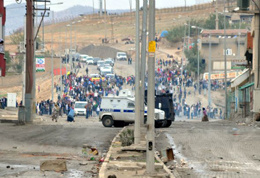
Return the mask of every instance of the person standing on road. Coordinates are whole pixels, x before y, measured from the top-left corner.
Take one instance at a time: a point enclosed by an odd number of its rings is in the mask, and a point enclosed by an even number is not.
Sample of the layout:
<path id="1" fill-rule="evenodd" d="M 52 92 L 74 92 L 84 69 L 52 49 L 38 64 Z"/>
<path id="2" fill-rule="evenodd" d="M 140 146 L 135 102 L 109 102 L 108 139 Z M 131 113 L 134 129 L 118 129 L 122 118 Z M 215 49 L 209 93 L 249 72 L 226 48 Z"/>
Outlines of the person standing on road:
<path id="1" fill-rule="evenodd" d="M 202 122 L 206 122 L 210 120 L 208 120 L 207 112 L 205 108 L 203 108 L 203 115 Z"/>
<path id="2" fill-rule="evenodd" d="M 53 107 L 52 120 L 53 121 L 57 122 L 59 115 L 59 108 L 58 104 L 55 104 L 54 109 Z"/>
<path id="3" fill-rule="evenodd" d="M 74 110 L 74 106 L 72 106 L 67 117 L 67 121 L 70 122 L 75 122 L 74 117 L 75 113 Z"/>

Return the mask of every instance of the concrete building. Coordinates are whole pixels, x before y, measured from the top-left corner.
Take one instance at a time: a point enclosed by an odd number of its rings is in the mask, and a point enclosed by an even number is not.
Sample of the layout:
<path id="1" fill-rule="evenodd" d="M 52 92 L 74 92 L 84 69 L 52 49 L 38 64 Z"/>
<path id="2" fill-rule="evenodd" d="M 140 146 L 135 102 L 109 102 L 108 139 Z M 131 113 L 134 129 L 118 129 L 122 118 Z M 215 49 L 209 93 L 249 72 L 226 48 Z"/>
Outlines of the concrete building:
<path id="1" fill-rule="evenodd" d="M 224 71 L 224 38 L 226 38 L 227 52 L 226 50 L 227 58 L 227 69 L 228 71 L 235 70 L 240 70 L 241 68 L 239 65 L 248 63 L 247 62 L 244 55 L 245 53 L 245 43 L 247 34 L 247 30 L 243 29 L 240 30 L 236 29 L 230 29 L 226 30 L 226 36 L 224 36 L 224 30 L 203 30 L 201 34 L 200 46 L 201 48 L 201 54 L 202 58 L 204 58 L 206 62 L 206 66 L 211 65 L 212 73 L 223 73 Z M 211 62 L 209 65 L 209 48 L 211 42 Z M 206 72 L 208 69 L 208 67 L 206 67 Z"/>

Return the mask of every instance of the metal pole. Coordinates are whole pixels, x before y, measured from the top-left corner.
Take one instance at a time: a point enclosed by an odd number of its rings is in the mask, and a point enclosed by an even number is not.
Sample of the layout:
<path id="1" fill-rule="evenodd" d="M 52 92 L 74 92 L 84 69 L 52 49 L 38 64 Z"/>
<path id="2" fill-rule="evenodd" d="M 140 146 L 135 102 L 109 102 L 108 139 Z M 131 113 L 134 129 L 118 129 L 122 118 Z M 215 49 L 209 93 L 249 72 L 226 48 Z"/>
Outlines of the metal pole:
<path id="1" fill-rule="evenodd" d="M 72 42 L 72 28 L 71 30 L 72 26 L 72 25 L 69 26 L 70 30 L 70 41 L 69 54 L 69 58 L 70 68 L 72 72 L 73 63 L 71 54 Z"/>
<path id="2" fill-rule="evenodd" d="M 25 106 L 25 89 L 26 83 L 25 85 L 26 79 L 26 52 L 24 52 L 23 65 L 23 83 L 22 98 L 22 105 Z M 24 18 L 24 46 L 25 48 L 26 40 L 26 15 Z"/>
<path id="3" fill-rule="evenodd" d="M 27 4 L 26 21 L 26 79 L 25 98 L 25 102 L 26 122 L 32 122 L 33 120 L 32 116 L 33 102 L 33 83 L 34 81 L 33 68 L 34 61 L 33 63 L 34 57 L 34 42 L 33 23 L 33 3 L 31 0 L 27 0 Z"/>
<path id="4" fill-rule="evenodd" d="M 224 15 L 224 37 L 225 35 L 224 42 L 224 68 L 225 72 L 224 70 L 225 74 L 225 118 L 226 120 L 228 116 L 227 109 L 227 61 L 226 54 L 227 50 L 226 43 L 226 20 L 225 9 L 226 5 L 224 2 L 224 13 L 223 11 Z"/>
<path id="5" fill-rule="evenodd" d="M 210 108 L 211 104 L 211 34 L 209 34 L 209 55 L 208 68 L 209 72 L 208 79 L 208 104 Z"/>
<path id="6" fill-rule="evenodd" d="M 191 50 L 189 49 L 190 39 L 190 20 L 189 18 L 188 31 L 188 43 L 187 41 L 188 46 L 188 50 Z M 185 33 L 185 35 L 186 35 L 186 34 Z"/>
<path id="7" fill-rule="evenodd" d="M 94 0 L 92 0 L 93 2 L 93 16 L 95 12 L 94 11 Z"/>
<path id="8" fill-rule="evenodd" d="M 140 26 L 139 11 L 139 0 L 136 0 L 136 10 L 135 14 L 136 18 L 136 23 L 135 28 L 136 26 L 135 46 L 136 53 L 135 60 L 135 125 L 134 138 L 135 144 L 139 144 L 140 142 L 140 101 L 139 103 L 140 97 L 140 78 L 139 59 L 140 48 L 139 43 L 139 30 Z"/>
<path id="9" fill-rule="evenodd" d="M 154 99 L 155 91 L 155 56 L 151 57 L 150 58 L 151 54 L 149 52 L 148 65 L 148 112 L 148 116 L 147 123 L 148 121 L 147 132 L 147 141 L 146 168 L 146 172 L 149 174 L 154 173 L 154 149 L 155 145 L 154 126 L 154 119 L 155 97 Z M 155 0 L 149 0 L 149 42 L 154 41 L 155 35 Z"/>
<path id="10" fill-rule="evenodd" d="M 104 19 L 105 33 L 105 41 L 107 37 L 107 28 L 106 24 L 107 26 L 106 22 L 107 18 L 106 20 L 107 16 L 106 11 L 106 0 L 104 0 L 104 7 L 105 15 L 104 13 L 105 18 Z"/>
<path id="11" fill-rule="evenodd" d="M 45 47 L 44 36 L 44 21 L 45 17 L 42 22 L 42 47 L 43 51 L 45 51 Z M 43 15 L 43 14 L 42 13 L 42 15 Z"/>
<path id="12" fill-rule="evenodd" d="M 65 34 L 65 58 L 66 72 L 65 77 L 67 80 L 67 70 L 68 72 L 67 65 L 67 29 L 68 29 L 66 25 Z"/>
<path id="13" fill-rule="evenodd" d="M 197 63 L 198 61 L 198 90 L 200 86 L 200 58 L 199 54 L 200 56 L 199 51 L 199 40 L 198 42 L 199 38 L 199 30 L 201 29 L 197 28 L 198 32 L 197 46 L 198 50 L 197 48 L 198 52 L 197 51 L 198 54 L 198 58 L 197 56 L 198 60 Z"/>
<path id="14" fill-rule="evenodd" d="M 63 92 L 62 87 L 62 60 L 61 53 L 62 55 L 61 51 L 62 47 L 61 49 L 62 40 L 61 36 L 61 32 L 59 29 L 59 37 L 60 41 L 59 46 L 60 62 L 60 96 L 62 99 L 62 90 Z"/>
<path id="15" fill-rule="evenodd" d="M 140 97 L 141 97 L 139 101 L 140 101 L 140 118 L 141 126 L 145 125 L 144 124 L 144 98 L 145 82 L 146 64 L 146 55 L 147 37 L 147 0 L 143 0 L 143 12 L 142 29 L 142 38 L 141 55 L 141 77 L 140 75 L 141 80 L 140 93 Z"/>
<path id="16" fill-rule="evenodd" d="M 51 67 L 52 72 L 51 70 L 52 76 L 52 85 L 51 89 L 52 95 L 52 102 L 54 98 L 54 91 L 53 93 L 54 89 L 54 76 L 53 69 L 54 71 L 53 60 L 53 32 L 52 30 L 51 39 L 51 62 L 52 60 Z M 54 23 L 54 11 L 52 11 L 52 23 Z"/>
<path id="17" fill-rule="evenodd" d="M 102 0 L 100 0 L 100 16 L 102 16 Z"/>
<path id="18" fill-rule="evenodd" d="M 219 24 L 218 11 L 218 0 L 216 0 L 216 4 L 215 8 L 216 14 L 216 21 L 215 19 L 216 25 L 216 30 L 220 29 L 219 28 Z"/>
<path id="19" fill-rule="evenodd" d="M 186 26 L 185 24 L 184 36 L 183 47 L 183 51 L 181 61 L 181 79 L 183 80 L 183 60 L 185 56 L 185 45 L 186 31 Z M 183 82 L 183 81 L 181 83 L 181 87 Z"/>

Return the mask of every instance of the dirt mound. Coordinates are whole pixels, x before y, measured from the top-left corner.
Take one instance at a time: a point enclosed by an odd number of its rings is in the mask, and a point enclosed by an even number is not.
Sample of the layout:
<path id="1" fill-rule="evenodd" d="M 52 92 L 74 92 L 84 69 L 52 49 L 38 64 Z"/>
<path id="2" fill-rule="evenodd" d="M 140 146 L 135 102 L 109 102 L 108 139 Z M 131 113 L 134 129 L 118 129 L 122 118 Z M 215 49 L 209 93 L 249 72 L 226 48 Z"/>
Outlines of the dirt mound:
<path id="1" fill-rule="evenodd" d="M 118 50 L 114 48 L 107 46 L 100 46 L 90 45 L 86 47 L 82 49 L 81 49 L 79 53 L 82 54 L 86 54 L 94 57 L 107 58 L 114 58 L 116 57 L 116 53 L 119 52 L 124 52 L 119 50 Z"/>

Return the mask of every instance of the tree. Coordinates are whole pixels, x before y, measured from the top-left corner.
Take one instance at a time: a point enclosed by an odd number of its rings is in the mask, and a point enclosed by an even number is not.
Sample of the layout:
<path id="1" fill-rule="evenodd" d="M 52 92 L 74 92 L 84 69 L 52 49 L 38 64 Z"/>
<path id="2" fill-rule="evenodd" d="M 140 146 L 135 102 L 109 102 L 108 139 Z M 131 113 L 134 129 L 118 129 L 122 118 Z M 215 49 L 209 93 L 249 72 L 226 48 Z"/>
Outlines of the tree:
<path id="1" fill-rule="evenodd" d="M 195 47 L 190 50 L 185 50 L 185 55 L 189 62 L 186 67 L 187 70 L 191 72 L 194 72 L 197 76 L 198 74 L 198 68 L 197 70 L 198 62 L 198 52 L 197 47 Z M 200 69 L 200 74 L 205 72 L 205 62 L 203 65 L 202 58 L 200 55 L 199 65 Z"/>

